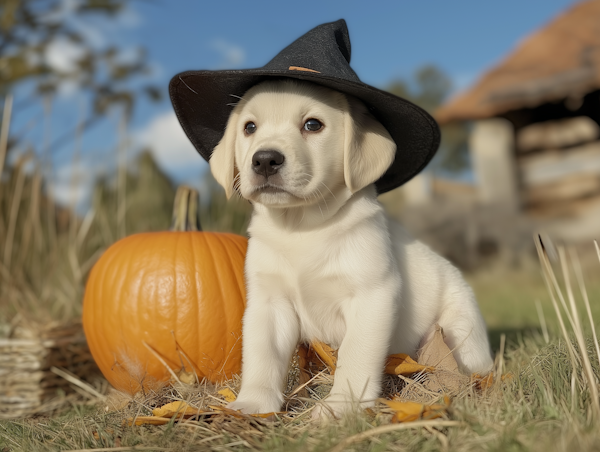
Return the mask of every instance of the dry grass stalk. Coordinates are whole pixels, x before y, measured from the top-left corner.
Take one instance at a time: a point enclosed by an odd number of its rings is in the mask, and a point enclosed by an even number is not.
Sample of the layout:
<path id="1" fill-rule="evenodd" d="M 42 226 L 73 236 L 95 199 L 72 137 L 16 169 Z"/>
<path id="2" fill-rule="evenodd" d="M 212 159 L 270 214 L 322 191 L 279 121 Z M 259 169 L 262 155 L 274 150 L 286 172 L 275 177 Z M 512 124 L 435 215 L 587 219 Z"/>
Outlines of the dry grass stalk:
<path id="1" fill-rule="evenodd" d="M 172 448 L 166 448 L 151 446 L 126 446 L 124 447 L 112 447 L 104 448 L 82 449 L 72 449 L 64 452 L 105 452 L 136 451 L 172 451 Z"/>
<path id="2" fill-rule="evenodd" d="M 572 344 L 571 339 L 562 320 L 562 315 L 555 298 L 555 294 L 564 302 L 564 296 L 558 283 L 549 259 L 543 248 L 543 244 L 537 236 L 535 242 L 539 257 L 542 265 L 543 273 L 561 328 L 562 334 L 569 351 L 573 370 L 572 378 L 579 373 L 579 369 L 583 367 L 583 374 L 587 389 L 590 393 L 591 405 L 590 420 L 592 421 L 600 419 L 600 403 L 596 378 L 593 371 L 576 304 L 571 283 L 567 256 L 564 247 L 558 247 L 560 265 L 562 270 L 564 282 L 569 302 L 569 309 L 565 302 L 561 304 L 568 315 L 570 310 L 569 320 L 580 352 L 576 352 Z M 574 399 L 576 384 L 572 379 L 572 397 Z M 591 310 L 587 310 L 590 323 L 594 324 L 591 314 Z M 596 348 L 598 345 L 596 339 Z"/>
<path id="3" fill-rule="evenodd" d="M 535 302 L 536 308 L 541 327 L 544 340 L 547 345 L 550 341 L 550 339 L 546 322 L 542 306 L 540 300 L 536 297 Z M 590 312 L 590 316 L 591 318 L 591 314 Z"/>
<path id="4" fill-rule="evenodd" d="M 85 382 L 65 369 L 60 369 L 54 366 L 50 366 L 50 371 L 54 373 L 88 393 L 92 396 L 100 400 L 105 400 L 106 396 L 102 394 L 95 389 L 89 384 Z"/>
<path id="5" fill-rule="evenodd" d="M 144 341 L 142 341 L 143 344 L 145 348 L 146 348 L 160 361 L 170 374 L 174 381 L 180 384 L 182 384 L 182 383 L 175 372 L 174 372 L 158 352 L 157 352 L 148 344 Z"/>
<path id="6" fill-rule="evenodd" d="M 4 266 L 10 271 L 13 248 L 15 230 L 17 226 L 17 217 L 18 215 L 22 197 L 25 178 L 25 174 L 24 167 L 29 159 L 28 157 L 24 157 L 17 163 L 15 171 L 17 176 L 14 193 L 11 202 L 8 227 L 4 245 Z"/>
<path id="7" fill-rule="evenodd" d="M 127 233 L 126 217 L 127 205 L 126 193 L 127 175 L 127 149 L 128 145 L 127 140 L 127 115 L 126 111 L 123 111 L 119 124 L 119 141 L 117 151 L 118 170 L 117 191 L 118 198 L 117 221 L 118 237 L 121 238 L 125 237 Z"/>
<path id="8" fill-rule="evenodd" d="M 599 366 L 600 366 L 600 345 L 598 341 L 597 335 L 587 291 L 583 277 L 583 273 L 579 259 L 575 250 L 571 249 L 570 252 L 571 256 L 571 260 L 580 291 L 581 296 L 582 296 L 588 317 L 595 347 Z"/>
<path id="9" fill-rule="evenodd" d="M 0 129 L 0 176 L 3 172 L 4 164 L 6 156 L 8 143 L 9 131 L 11 121 L 13 98 L 12 94 L 8 94 L 5 99 L 2 120 L 2 125 Z"/>
<path id="10" fill-rule="evenodd" d="M 566 342 L 569 354 L 574 364 L 579 364 L 579 359 L 568 337 L 569 337 L 562 315 L 554 294 L 554 289 L 558 290 L 561 294 L 560 289 L 557 283 L 553 286 L 550 281 L 556 281 L 550 262 L 546 253 L 545 253 L 539 236 L 535 236 L 534 240 L 538 254 L 542 267 L 542 273 L 558 320 L 563 338 L 567 338 Z M 562 303 L 565 310 L 566 310 L 566 304 Z"/>
<path id="11" fill-rule="evenodd" d="M 426 427 L 458 427 L 466 425 L 462 422 L 454 421 L 445 421 L 428 420 L 424 421 L 417 421 L 409 423 L 383 425 L 357 434 L 349 437 L 340 442 L 340 443 L 330 450 L 330 452 L 342 452 L 353 443 L 362 441 L 368 438 L 382 434 L 401 430 L 412 429 L 416 429 Z"/>

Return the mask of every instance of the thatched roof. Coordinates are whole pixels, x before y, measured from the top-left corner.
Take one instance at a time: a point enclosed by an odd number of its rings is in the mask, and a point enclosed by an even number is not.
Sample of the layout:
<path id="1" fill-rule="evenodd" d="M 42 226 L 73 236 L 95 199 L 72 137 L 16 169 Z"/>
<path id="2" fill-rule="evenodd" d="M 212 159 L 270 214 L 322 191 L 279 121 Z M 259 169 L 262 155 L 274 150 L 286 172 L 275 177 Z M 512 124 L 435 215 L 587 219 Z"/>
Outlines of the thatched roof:
<path id="1" fill-rule="evenodd" d="M 484 74 L 474 86 L 459 94 L 438 110 L 435 115 L 440 123 L 446 123 L 454 120 L 479 119 L 500 115 L 509 111 L 524 108 L 534 107 L 547 102 L 585 94 L 600 87 L 600 0 L 588 0 L 575 5 L 552 21 L 546 26 L 524 39 L 510 55 L 497 66 Z"/>

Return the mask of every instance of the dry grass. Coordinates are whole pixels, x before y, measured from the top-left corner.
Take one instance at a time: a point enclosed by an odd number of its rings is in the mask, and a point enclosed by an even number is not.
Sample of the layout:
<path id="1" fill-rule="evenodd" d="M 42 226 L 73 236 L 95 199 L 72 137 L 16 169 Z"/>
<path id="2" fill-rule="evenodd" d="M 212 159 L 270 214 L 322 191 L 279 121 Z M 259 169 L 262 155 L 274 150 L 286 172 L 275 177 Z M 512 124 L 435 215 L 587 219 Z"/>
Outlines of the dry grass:
<path id="1" fill-rule="evenodd" d="M 445 419 L 409 424 L 390 424 L 391 412 L 383 405 L 338 421 L 323 424 L 310 420 L 310 411 L 315 402 L 326 395 L 332 383 L 332 377 L 325 373 L 318 376 L 309 387 L 308 397 L 292 394 L 299 374 L 292 365 L 288 387 L 288 412 L 272 422 L 245 417 L 240 419 L 223 414 L 159 426 L 127 426 L 126 419 L 151 414 L 152 409 L 171 401 L 182 400 L 199 409 L 225 403 L 218 391 L 223 388 L 205 383 L 199 386 L 176 385 L 151 393 L 129 398 L 113 393 L 101 400 L 90 392 L 68 400 L 70 404 L 48 416 L 0 422 L 0 446 L 2 451 L 127 450 L 158 450 L 181 451 L 204 450 L 293 450 L 304 451 L 347 450 L 459 450 L 463 451 L 496 450 L 540 450 L 595 450 L 600 447 L 600 434 L 596 429 L 598 397 L 593 394 L 600 371 L 600 360 L 592 332 L 583 334 L 586 316 L 585 300 L 587 291 L 581 291 L 577 307 L 572 281 L 578 281 L 577 260 L 568 260 L 568 252 L 562 251 L 563 265 L 558 264 L 558 270 L 564 270 L 567 277 L 557 277 L 544 253 L 540 253 L 542 267 L 555 301 L 555 316 L 562 319 L 564 329 L 550 327 L 548 343 L 540 333 L 523 334 L 507 344 L 497 358 L 498 372 L 513 374 L 512 378 L 497 381 L 488 391 L 481 393 L 467 387 L 454 397 Z M 400 377 L 387 376 L 383 390 L 388 396 L 400 392 L 407 382 Z M 240 381 L 232 379 L 225 386 L 237 393 Z M 95 391 L 106 392 L 105 382 L 96 381 Z"/>
<path id="2" fill-rule="evenodd" d="M 586 389 L 585 379 L 579 371 L 574 373 L 566 342 L 555 340 L 546 346 L 540 336 L 526 337 L 521 344 L 514 344 L 505 352 L 504 365 L 515 377 L 496 384 L 483 394 L 469 390 L 454 398 L 446 419 L 430 421 L 430 425 L 389 424 L 391 413 L 380 404 L 374 409 L 336 421 L 323 424 L 310 420 L 310 404 L 299 400 L 289 413 L 272 422 L 249 418 L 238 419 L 224 415 L 159 426 L 125 426 L 126 418 L 151 414 L 153 408 L 174 400 L 184 400 L 198 408 L 225 403 L 214 386 L 175 386 L 131 399 L 113 394 L 105 401 L 91 399 L 87 402 L 81 400 L 69 408 L 48 417 L 0 422 L 0 445 L 11 451 L 43 451 L 80 450 L 104 448 L 108 450 L 159 450 L 182 451 L 205 450 L 277 450 L 320 451 L 331 450 L 343 442 L 343 450 L 474 450 L 594 450 L 600 446 L 600 435 L 594 427 L 593 403 Z M 316 399 L 331 381 L 325 376 L 310 394 Z M 227 385 L 236 392 L 238 386 L 235 380 Z M 593 355 L 594 345 L 588 340 L 588 353 Z M 592 364 L 595 372 L 599 370 L 597 362 Z"/>
<path id="3" fill-rule="evenodd" d="M 544 288 L 542 278 L 522 278 L 523 272 L 501 276 L 478 275 L 472 279 L 487 320 L 498 337 L 497 371 L 514 377 L 497 381 L 483 394 L 467 386 L 454 397 L 445 419 L 404 424 L 390 424 L 391 412 L 385 405 L 324 424 L 310 420 L 311 407 L 328 393 L 333 378 L 325 373 L 316 377 L 305 394 L 294 389 L 299 372 L 292 365 L 287 392 L 287 413 L 272 421 L 222 414 L 159 426 L 127 426 L 126 419 L 151 414 L 152 409 L 173 400 L 183 400 L 198 408 L 225 403 L 217 391 L 222 388 L 205 383 L 193 386 L 175 385 L 131 398 L 108 392 L 106 380 L 90 378 L 87 383 L 77 384 L 78 392 L 69 396 L 57 394 L 62 405 L 45 415 L 0 422 L 0 451 L 165 450 L 181 452 L 200 450 L 262 450 L 309 451 L 346 450 L 443 451 L 600 450 L 600 433 L 595 427 L 599 417 L 598 382 L 600 355 L 591 319 L 600 305 L 600 289 L 580 290 L 578 260 L 566 250 L 562 250 L 556 274 L 544 253 L 540 253 L 543 275 L 548 283 Z M 139 161 L 137 172 L 121 172 L 115 186 L 110 180 L 98 183 L 91 210 L 79 217 L 71 209 L 56 207 L 42 177 L 41 163 L 27 155 L 6 171 L 7 177 L 0 179 L 0 336 L 11 337 L 24 319 L 64 321 L 79 317 L 86 274 L 104 249 L 124 234 L 151 229 L 167 229 L 174 192 L 171 184 L 149 159 Z M 249 209 L 244 203 L 228 208 L 219 195 L 210 192 L 203 208 L 207 228 L 243 232 Z M 408 385 L 418 389 L 418 382 L 386 376 L 384 394 L 392 396 Z M 0 134 L 0 169 L 4 164 L 7 135 Z M 505 341 L 501 331 L 509 328 L 519 332 Z M 225 385 L 237 393 L 239 382 L 233 379 Z M 543 313 L 540 317 L 533 300 L 540 299 Z M 545 335 L 538 329 L 543 320 L 549 327 Z M 6 115 L 3 130 L 8 130 Z"/>

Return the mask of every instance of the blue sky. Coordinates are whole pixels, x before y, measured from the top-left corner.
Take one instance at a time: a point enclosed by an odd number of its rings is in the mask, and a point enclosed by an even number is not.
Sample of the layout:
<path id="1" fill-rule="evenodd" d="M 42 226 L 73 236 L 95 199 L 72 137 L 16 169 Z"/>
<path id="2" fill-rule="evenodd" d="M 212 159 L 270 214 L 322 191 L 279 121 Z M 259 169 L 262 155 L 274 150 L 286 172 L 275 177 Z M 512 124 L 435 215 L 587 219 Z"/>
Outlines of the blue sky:
<path id="1" fill-rule="evenodd" d="M 141 44 L 147 48 L 153 71 L 146 79 L 162 87 L 166 100 L 156 104 L 145 102 L 139 104 L 130 127 L 128 152 L 131 157 L 143 145 L 152 146 L 159 161 L 174 179 L 198 184 L 207 167 L 180 131 L 166 96 L 168 81 L 178 72 L 190 69 L 258 68 L 266 63 L 285 46 L 317 24 L 343 18 L 347 20 L 352 44 L 352 66 L 364 82 L 383 88 L 395 78 L 407 78 L 424 64 L 436 64 L 452 78 L 457 89 L 466 87 L 513 49 L 519 41 L 573 4 L 573 0 L 512 0 L 494 1 L 456 0 L 386 1 L 324 0 L 317 2 L 264 1 L 142 0 L 132 2 L 129 9 L 118 22 L 85 24 L 89 36 L 101 45 L 111 42 L 130 50 Z M 85 136 L 81 143 L 81 159 L 75 168 L 89 184 L 93 173 L 113 171 L 118 139 L 118 116 L 114 115 Z M 76 123 L 85 107 L 85 101 L 77 92 L 65 91 L 54 105 L 52 116 L 52 135 Z M 75 145 L 69 144 L 53 155 L 56 188 L 71 178 Z M 34 123 L 30 126 L 33 146 L 39 145 L 42 123 Z M 15 117 L 14 128 L 27 127 L 27 114 Z M 80 196 L 87 192 L 82 186 Z"/>

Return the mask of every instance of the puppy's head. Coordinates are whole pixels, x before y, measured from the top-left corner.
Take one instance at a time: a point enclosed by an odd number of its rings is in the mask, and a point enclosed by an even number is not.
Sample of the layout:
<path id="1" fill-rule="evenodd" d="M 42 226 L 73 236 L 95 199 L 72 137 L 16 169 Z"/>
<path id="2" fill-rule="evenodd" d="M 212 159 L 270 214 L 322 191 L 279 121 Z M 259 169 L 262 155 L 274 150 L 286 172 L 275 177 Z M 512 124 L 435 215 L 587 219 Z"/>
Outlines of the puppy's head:
<path id="1" fill-rule="evenodd" d="M 211 170 L 215 178 L 225 189 L 229 198 L 236 188 L 244 198 L 267 206 L 278 207 L 291 207 L 316 203 L 330 194 L 344 190 L 353 193 L 374 182 L 383 175 L 393 161 L 396 147 L 388 132 L 368 111 L 362 102 L 336 91 L 311 83 L 292 80 L 264 82 L 250 89 L 231 113 L 224 136 L 214 150 L 210 160 Z"/>

